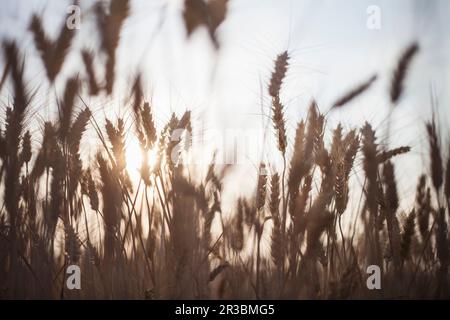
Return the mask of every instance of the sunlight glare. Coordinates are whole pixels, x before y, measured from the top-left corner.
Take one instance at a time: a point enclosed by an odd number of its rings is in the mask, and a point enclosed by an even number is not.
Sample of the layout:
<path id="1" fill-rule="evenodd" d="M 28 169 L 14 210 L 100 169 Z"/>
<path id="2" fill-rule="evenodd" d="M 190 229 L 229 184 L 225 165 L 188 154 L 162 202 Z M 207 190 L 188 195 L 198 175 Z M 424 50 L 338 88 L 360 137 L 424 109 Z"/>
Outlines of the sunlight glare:
<path id="1" fill-rule="evenodd" d="M 142 151 L 138 142 L 137 139 L 133 139 L 128 142 L 128 144 L 126 148 L 126 152 L 127 170 L 131 177 L 133 181 L 137 181 L 140 177 L 140 170 L 142 165 L 143 157 Z M 157 153 L 156 149 L 150 149 L 148 153 L 148 165 L 152 171 L 156 165 L 157 161 Z"/>

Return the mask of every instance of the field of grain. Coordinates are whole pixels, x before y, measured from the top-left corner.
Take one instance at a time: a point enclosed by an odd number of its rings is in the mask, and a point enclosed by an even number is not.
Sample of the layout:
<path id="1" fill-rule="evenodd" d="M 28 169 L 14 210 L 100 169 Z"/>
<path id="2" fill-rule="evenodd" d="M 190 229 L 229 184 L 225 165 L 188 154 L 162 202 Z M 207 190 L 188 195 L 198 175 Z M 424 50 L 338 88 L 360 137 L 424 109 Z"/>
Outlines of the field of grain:
<path id="1" fill-rule="evenodd" d="M 86 19 L 92 20 L 100 40 L 94 50 L 75 48 L 76 32 L 63 24 L 55 37 L 49 36 L 40 14 L 36 13 L 28 23 L 28 31 L 33 39 L 33 52 L 14 39 L 2 39 L 3 67 L 0 88 L 2 97 L 10 97 L 1 114 L 0 155 L 1 194 L 0 227 L 0 299 L 387 299 L 450 299 L 448 270 L 450 247 L 448 224 L 450 217 L 450 160 L 446 139 L 434 116 L 423 120 L 428 160 L 418 175 L 415 199 L 400 207 L 403 195 L 397 191 L 396 159 L 408 156 L 412 147 L 389 141 L 393 118 L 376 128 L 369 122 L 350 128 L 339 124 L 331 128 L 326 119 L 332 112 L 343 111 L 351 102 L 364 96 L 378 79 L 378 74 L 354 80 L 354 87 L 342 93 L 331 107 L 322 107 L 314 100 L 300 107 L 308 111 L 305 119 L 296 119 L 294 136 L 287 129 L 283 91 L 292 56 L 288 49 L 274 56 L 269 80 L 262 84 L 263 94 L 269 102 L 267 134 L 274 137 L 276 151 L 282 162 L 278 170 L 262 156 L 255 170 L 251 197 L 244 195 L 225 207 L 222 196 L 227 188 L 240 189 L 239 181 L 225 182 L 234 165 L 218 163 L 211 152 L 209 165 L 194 170 L 187 159 L 191 148 L 195 143 L 196 122 L 190 110 L 172 116 L 163 126 L 156 126 L 155 115 L 157 111 L 142 84 L 146 70 L 136 71 L 124 105 L 130 117 L 112 116 L 92 112 L 91 99 L 109 99 L 116 88 L 117 48 L 122 40 L 121 29 L 130 15 L 130 0 L 96 1 Z M 222 50 L 216 31 L 227 18 L 228 0 L 184 0 L 181 15 L 188 38 L 199 28 L 206 30 L 214 51 Z M 395 68 L 385 67 L 392 77 L 386 94 L 392 111 L 406 94 L 408 75 L 422 49 L 418 41 L 399 48 Z M 30 54 L 35 54 L 45 71 L 41 78 L 52 89 L 46 92 L 28 85 L 25 71 Z M 42 97 L 58 111 L 30 127 L 38 101 Z M 381 273 L 381 288 L 372 290 L 368 286 L 367 266 L 379 266 Z M 136 142 L 140 168 L 137 176 L 131 174 L 127 162 L 137 155 L 126 149 L 131 136 Z M 81 57 L 78 73 L 67 76 L 61 73 L 70 53 Z M 79 266 L 81 273 L 81 289 L 67 288 L 70 266 Z M 88 158 L 86 149 L 94 144 L 100 146 Z M 351 181 L 356 172 L 363 178 L 360 184 Z M 64 88 L 56 87 L 56 81 L 65 82 Z M 88 130 L 92 137 L 85 140 Z"/>

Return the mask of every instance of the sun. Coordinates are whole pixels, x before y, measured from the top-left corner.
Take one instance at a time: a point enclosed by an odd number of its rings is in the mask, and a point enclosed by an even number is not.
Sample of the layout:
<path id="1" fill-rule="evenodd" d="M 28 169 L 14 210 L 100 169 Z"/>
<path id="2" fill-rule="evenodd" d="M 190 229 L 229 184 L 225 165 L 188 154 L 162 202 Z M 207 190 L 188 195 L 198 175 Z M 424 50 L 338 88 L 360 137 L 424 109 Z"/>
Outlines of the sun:
<path id="1" fill-rule="evenodd" d="M 138 140 L 134 138 L 128 141 L 126 148 L 126 160 L 127 164 L 126 167 L 128 172 L 133 179 L 139 179 L 140 175 L 140 170 L 142 166 L 143 159 L 143 155 Z M 148 155 L 147 159 L 150 170 L 152 170 L 155 168 L 157 161 L 157 150 L 153 148 L 148 151 Z"/>

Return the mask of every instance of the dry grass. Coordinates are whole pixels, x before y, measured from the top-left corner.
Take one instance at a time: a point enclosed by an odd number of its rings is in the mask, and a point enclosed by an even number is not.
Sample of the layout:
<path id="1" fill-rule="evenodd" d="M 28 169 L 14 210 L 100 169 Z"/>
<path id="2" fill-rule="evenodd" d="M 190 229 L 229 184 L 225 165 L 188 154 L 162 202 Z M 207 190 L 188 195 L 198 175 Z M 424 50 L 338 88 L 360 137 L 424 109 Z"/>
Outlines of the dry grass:
<path id="1" fill-rule="evenodd" d="M 96 96 L 103 89 L 108 95 L 114 91 L 116 56 L 122 26 L 130 12 L 128 0 L 111 0 L 109 10 L 98 4 L 95 11 L 101 40 L 98 53 L 104 53 L 103 66 L 94 62 L 95 52 L 81 51 L 86 77 L 69 77 L 58 105 L 58 118 L 45 122 L 39 148 L 32 148 L 31 135 L 23 123 L 33 99 L 25 86 L 23 56 L 14 42 L 4 42 L 5 76 L 13 88 L 14 98 L 3 117 L 5 125 L 0 136 L 0 153 L 4 207 L 0 212 L 0 298 L 103 298 L 162 299 L 255 298 L 259 299 L 450 298 L 448 287 L 450 159 L 444 169 L 439 134 L 434 119 L 426 125 L 430 149 L 430 174 L 425 171 L 418 184 L 416 198 L 405 218 L 401 218 L 393 158 L 410 152 L 408 145 L 383 151 L 377 144 L 377 133 L 369 123 L 346 132 L 340 124 L 334 130 L 330 145 L 325 140 L 326 119 L 314 101 L 310 105 L 307 119 L 299 120 L 292 146 L 288 146 L 285 115 L 280 93 L 288 68 L 289 55 L 285 51 L 275 59 L 273 73 L 267 86 L 272 105 L 272 120 L 279 152 L 284 161 L 282 172 L 274 172 L 270 164 L 260 164 L 253 198 L 238 198 L 233 212 L 223 212 L 222 197 L 224 189 L 237 187 L 223 182 L 228 170 L 210 163 L 204 179 L 192 176 L 182 160 L 192 141 L 182 135 L 183 149 L 171 137 L 177 128 L 192 133 L 191 113 L 187 111 L 179 118 L 175 113 L 160 132 L 154 124 L 154 107 L 145 101 L 139 74 L 133 86 L 134 130 L 127 132 L 123 118 L 102 121 L 95 119 L 87 106 L 77 113 L 75 106 L 83 95 Z M 48 40 L 40 19 L 36 14 L 30 23 L 35 45 L 41 57 L 49 82 L 53 84 L 70 50 L 73 34 L 63 28 L 55 41 Z M 216 30 L 225 18 L 227 0 L 209 2 L 188 0 L 183 15 L 189 35 L 200 24 L 206 24 L 213 42 L 218 49 Z M 390 94 L 391 102 L 395 104 L 403 93 L 407 69 L 419 46 L 413 43 L 400 58 L 394 74 Z M 143 157 L 139 180 L 133 185 L 126 170 L 126 135 L 136 135 Z M 82 162 L 82 138 L 88 126 L 93 128 L 102 147 L 90 163 Z M 383 289 L 374 293 L 367 289 L 364 278 L 366 267 L 371 264 L 380 265 Z M 82 272 L 82 289 L 77 291 L 66 290 L 65 271 L 70 264 L 80 265 Z M 376 75 L 341 97 L 333 106 L 342 107 L 371 87 Z M 358 214 L 351 215 L 351 194 L 364 194 Z M 347 216 L 356 219 L 357 230 L 343 230 L 341 219 Z M 362 169 L 365 179 L 363 186 L 350 183 L 352 172 Z M 157 150 L 157 160 L 154 166 L 147 164 L 149 150 Z M 105 67 L 105 81 L 98 82 L 95 69 Z M 83 92 L 85 82 L 90 90 Z"/>

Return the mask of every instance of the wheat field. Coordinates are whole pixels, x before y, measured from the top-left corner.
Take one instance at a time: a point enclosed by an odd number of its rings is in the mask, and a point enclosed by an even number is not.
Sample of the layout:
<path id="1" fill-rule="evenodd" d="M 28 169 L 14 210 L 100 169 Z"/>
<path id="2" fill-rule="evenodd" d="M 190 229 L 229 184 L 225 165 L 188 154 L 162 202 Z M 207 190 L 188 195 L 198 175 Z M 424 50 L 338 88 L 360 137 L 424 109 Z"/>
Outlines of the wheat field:
<path id="1" fill-rule="evenodd" d="M 28 24 L 35 52 L 45 71 L 41 78 L 53 88 L 48 94 L 29 88 L 25 73 L 29 56 L 18 40 L 2 39 L 3 67 L 0 88 L 2 96 L 10 96 L 1 117 L 0 152 L 1 163 L 0 260 L 0 298 L 5 299 L 444 299 L 450 298 L 448 271 L 450 243 L 447 224 L 450 218 L 450 162 L 442 133 L 434 117 L 424 121 L 428 155 L 416 187 L 416 194 L 405 213 L 399 204 L 403 199 L 397 189 L 396 158 L 408 157 L 411 147 L 381 144 L 380 140 L 390 133 L 390 121 L 377 129 L 369 121 L 351 129 L 340 124 L 330 128 L 326 118 L 336 110 L 344 110 L 348 104 L 364 95 L 379 78 L 372 75 L 338 98 L 329 110 L 313 101 L 301 107 L 308 110 L 305 119 L 296 119 L 295 134 L 290 138 L 286 123 L 285 102 L 281 94 L 292 56 L 288 49 L 273 57 L 270 80 L 262 85 L 271 105 L 268 133 L 273 136 L 282 165 L 279 171 L 262 159 L 257 167 L 251 197 L 241 196 L 225 212 L 222 196 L 226 188 L 238 188 L 238 182 L 223 183 L 233 166 L 217 164 L 212 153 L 211 161 L 201 173 L 192 171 L 185 159 L 195 141 L 191 139 L 196 124 L 189 110 L 181 114 L 174 113 L 164 126 L 156 126 L 156 110 L 142 85 L 143 69 L 135 75 L 126 107 L 132 116 L 132 124 L 122 117 L 107 117 L 93 112 L 88 98 L 105 99 L 115 93 L 117 52 L 121 39 L 121 29 L 130 15 L 130 0 L 111 0 L 106 2 L 96 2 L 89 17 L 95 24 L 100 40 L 95 50 L 73 48 L 77 33 L 63 25 L 54 38 L 49 36 L 40 14 L 34 14 Z M 188 37 L 199 27 L 206 29 L 214 50 L 221 51 L 217 30 L 227 16 L 228 0 L 186 0 L 181 14 Z M 408 74 L 421 50 L 420 43 L 415 42 L 399 50 L 399 56 L 391 75 L 390 88 L 385 92 L 393 110 L 404 95 Z M 28 126 L 37 98 L 43 95 L 57 107 L 56 116 L 41 120 L 37 132 Z M 126 140 L 131 136 L 137 140 L 141 159 L 138 177 L 132 176 L 129 171 Z M 80 73 L 66 77 L 61 72 L 69 54 L 81 55 Z M 371 291 L 367 285 L 367 266 L 379 266 L 381 273 L 381 289 Z M 79 266 L 81 273 L 81 288 L 73 291 L 67 287 L 68 267 Z M 100 146 L 87 161 L 85 151 L 89 144 Z M 362 184 L 351 183 L 354 172 L 362 173 Z M 66 83 L 60 91 L 55 84 L 57 79 Z M 93 134 L 91 140 L 85 139 L 89 129 Z M 331 131 L 330 140 L 324 136 Z"/>

